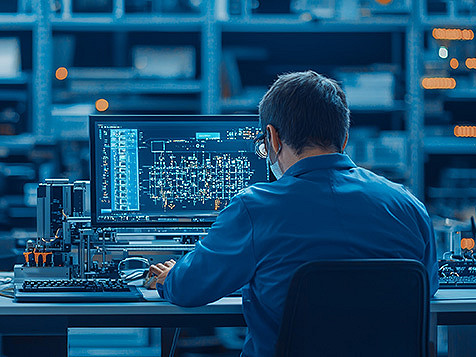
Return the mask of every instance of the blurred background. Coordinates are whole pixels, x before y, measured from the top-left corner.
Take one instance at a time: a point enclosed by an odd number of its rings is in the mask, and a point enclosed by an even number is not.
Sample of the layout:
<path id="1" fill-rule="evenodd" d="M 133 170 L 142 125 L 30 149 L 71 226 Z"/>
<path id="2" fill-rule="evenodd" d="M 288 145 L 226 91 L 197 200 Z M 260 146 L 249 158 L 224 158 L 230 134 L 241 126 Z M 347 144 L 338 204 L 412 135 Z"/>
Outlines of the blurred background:
<path id="1" fill-rule="evenodd" d="M 311 69 L 339 80 L 347 94 L 352 114 L 352 125 L 347 152 L 355 162 L 406 186 L 426 204 L 435 224 L 440 255 L 447 250 L 448 234 L 460 225 L 465 225 L 476 210 L 476 42 L 474 35 L 476 20 L 476 1 L 468 0 L 1 0 L 0 5 L 0 270 L 10 270 L 29 237 L 36 238 L 36 185 L 47 178 L 89 179 L 87 115 L 94 113 L 117 114 L 185 114 L 256 113 L 259 100 L 279 73 Z M 151 341 L 151 336 L 141 335 L 133 341 Z"/>

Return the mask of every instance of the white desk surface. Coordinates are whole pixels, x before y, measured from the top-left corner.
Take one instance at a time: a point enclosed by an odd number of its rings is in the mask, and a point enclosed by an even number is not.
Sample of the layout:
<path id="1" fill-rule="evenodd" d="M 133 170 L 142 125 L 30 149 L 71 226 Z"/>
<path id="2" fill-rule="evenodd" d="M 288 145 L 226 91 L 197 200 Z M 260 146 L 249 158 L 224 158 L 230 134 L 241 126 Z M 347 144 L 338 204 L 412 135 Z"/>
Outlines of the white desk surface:
<path id="1" fill-rule="evenodd" d="M 0 315 L 89 315 L 93 314 L 108 315 L 150 315 L 165 314 L 170 315 L 175 314 L 179 315 L 202 314 L 242 314 L 241 298 L 237 297 L 228 297 L 207 305 L 199 307 L 189 308 L 180 307 L 163 301 L 157 302 L 121 302 L 99 303 L 16 303 L 11 299 L 0 297 Z"/>
<path id="2" fill-rule="evenodd" d="M 435 313 L 442 312 L 476 312 L 476 289 L 440 289 L 431 300 L 430 311 Z"/>
<path id="3" fill-rule="evenodd" d="M 16 303 L 11 299 L 0 297 L 0 315 L 76 315 L 99 314 L 126 314 L 130 315 L 147 314 L 238 314 L 242 313 L 241 297 L 229 297 L 223 298 L 215 302 L 201 307 L 187 308 L 177 306 L 163 301 L 133 302 L 87 303 Z M 430 312 L 476 312 L 476 290 L 456 290 L 450 290 L 438 291 L 434 298 L 431 299 Z"/>
<path id="4" fill-rule="evenodd" d="M 238 314 L 242 313 L 242 308 L 241 297 L 227 297 L 205 306 L 190 308 L 180 307 L 160 300 L 156 291 L 150 291 L 142 290 L 144 296 L 148 302 L 131 302 L 127 303 L 123 302 L 93 303 L 16 303 L 11 299 L 0 297 L 0 315 L 59 315 L 116 314 L 128 314 L 132 315 L 147 314 Z M 430 312 L 476 312 L 476 289 L 440 289 L 431 300 L 430 307 Z M 12 273 L 0 272 L 0 277 L 12 276 Z"/>

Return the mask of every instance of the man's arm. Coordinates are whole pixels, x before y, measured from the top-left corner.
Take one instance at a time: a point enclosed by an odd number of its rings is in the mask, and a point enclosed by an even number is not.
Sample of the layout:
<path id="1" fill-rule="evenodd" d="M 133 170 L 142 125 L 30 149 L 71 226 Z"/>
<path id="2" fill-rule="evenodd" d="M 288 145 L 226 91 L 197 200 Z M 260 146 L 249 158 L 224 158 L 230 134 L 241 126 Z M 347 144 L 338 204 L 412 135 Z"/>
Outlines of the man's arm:
<path id="1" fill-rule="evenodd" d="M 428 218 L 429 229 L 429 237 L 427 245 L 425 250 L 425 254 L 423 263 L 426 267 L 428 272 L 429 284 L 430 296 L 434 295 L 438 289 L 439 285 L 438 274 L 438 263 L 436 251 L 436 238 L 434 232 L 433 226 L 430 218 Z"/>
<path id="2" fill-rule="evenodd" d="M 256 264 L 253 246 L 253 233 L 252 224 L 249 214 L 240 197 L 236 196 L 231 202 L 220 214 L 205 238 L 197 242 L 194 250 L 183 257 L 173 267 L 165 266 L 169 270 L 163 285 L 157 284 L 158 291 L 167 300 L 180 306 L 200 306 L 216 300 L 233 292 L 249 282 L 254 273 Z"/>
<path id="3" fill-rule="evenodd" d="M 432 221 L 424 204 L 420 201 L 409 191 L 403 186 L 401 186 L 409 197 L 411 198 L 413 205 L 416 209 L 414 212 L 416 223 L 425 243 L 425 248 L 421 262 L 426 268 L 428 274 L 429 290 L 430 296 L 434 295 L 438 289 L 439 285 L 438 272 L 438 263 L 436 251 L 436 239 Z"/>

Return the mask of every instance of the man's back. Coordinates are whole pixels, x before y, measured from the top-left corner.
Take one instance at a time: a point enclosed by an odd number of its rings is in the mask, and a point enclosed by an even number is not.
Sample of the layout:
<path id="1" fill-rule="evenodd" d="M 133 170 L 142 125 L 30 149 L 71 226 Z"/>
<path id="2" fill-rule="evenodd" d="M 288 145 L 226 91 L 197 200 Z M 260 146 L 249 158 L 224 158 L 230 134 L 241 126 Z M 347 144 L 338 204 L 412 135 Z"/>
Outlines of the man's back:
<path id="1" fill-rule="evenodd" d="M 236 197 L 228 208 L 224 210 L 206 238 L 198 244 L 196 250 L 180 261 L 170 272 L 164 284 L 163 293 L 170 301 L 183 305 L 190 306 L 203 304 L 225 295 L 245 284 L 243 291 L 243 308 L 249 331 L 243 351 L 244 356 L 269 356 L 273 355 L 289 282 L 297 268 L 304 263 L 313 260 L 375 258 L 405 258 L 420 260 L 428 269 L 432 294 L 437 288 L 437 268 L 434 239 L 431 224 L 424 206 L 402 187 L 361 168 L 357 168 L 345 154 L 332 154 L 312 157 L 301 160 L 289 168 L 281 179 L 273 183 L 258 184 L 250 187 Z"/>

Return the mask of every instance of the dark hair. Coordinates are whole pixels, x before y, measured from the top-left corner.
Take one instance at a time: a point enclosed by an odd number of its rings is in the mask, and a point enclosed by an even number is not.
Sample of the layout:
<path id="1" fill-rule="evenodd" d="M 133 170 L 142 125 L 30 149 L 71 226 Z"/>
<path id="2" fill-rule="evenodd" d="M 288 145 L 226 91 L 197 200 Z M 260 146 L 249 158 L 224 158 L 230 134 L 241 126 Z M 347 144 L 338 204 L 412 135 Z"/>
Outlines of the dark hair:
<path id="1" fill-rule="evenodd" d="M 295 150 L 298 155 L 307 147 L 318 147 L 328 150 L 342 151 L 345 139 L 350 123 L 350 112 L 347 105 L 345 94 L 336 82 L 313 71 L 307 71 L 280 75 L 262 99 L 259 105 L 260 124 L 264 133 L 268 124 L 274 125 L 282 141 Z"/>

